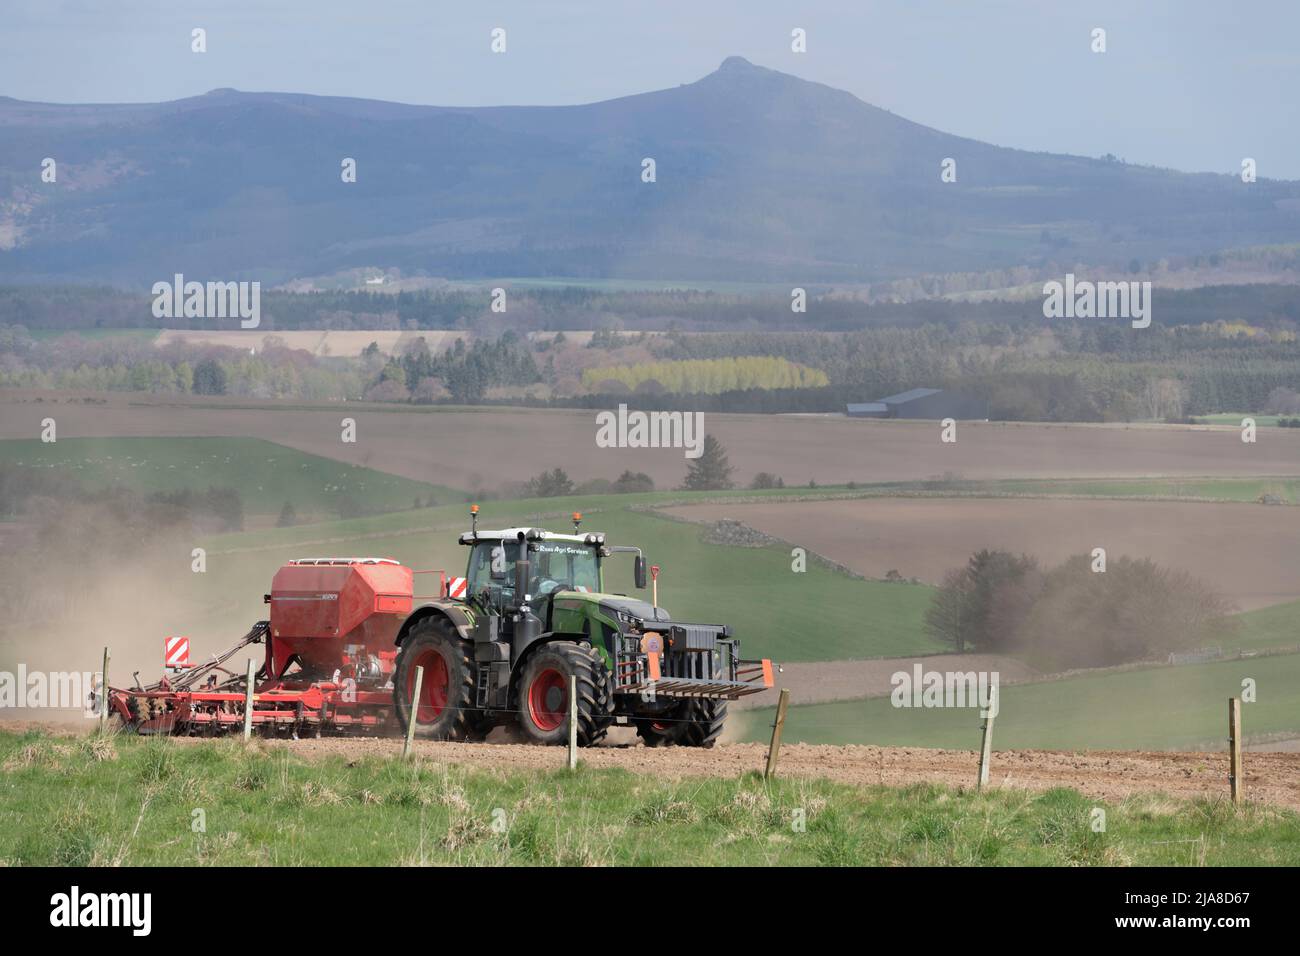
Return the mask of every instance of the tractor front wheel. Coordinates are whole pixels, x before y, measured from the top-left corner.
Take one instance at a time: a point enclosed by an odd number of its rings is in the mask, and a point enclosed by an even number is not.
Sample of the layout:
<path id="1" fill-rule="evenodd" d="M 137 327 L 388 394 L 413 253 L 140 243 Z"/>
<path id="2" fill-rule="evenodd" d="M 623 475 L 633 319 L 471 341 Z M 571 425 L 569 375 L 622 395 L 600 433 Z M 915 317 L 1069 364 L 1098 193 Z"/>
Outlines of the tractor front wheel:
<path id="1" fill-rule="evenodd" d="M 715 699 L 699 699 L 692 702 L 694 706 L 691 721 L 687 724 L 684 739 L 680 741 L 681 745 L 705 748 L 712 748 L 722 734 L 727 714 L 727 701 Z"/>
<path id="2" fill-rule="evenodd" d="M 685 734 L 687 724 L 690 719 L 692 701 L 684 700 L 660 714 L 635 718 L 636 731 L 646 747 L 662 747 L 680 743 Z"/>
<path id="3" fill-rule="evenodd" d="M 598 653 L 589 645 L 557 640 L 531 652 L 522 668 L 515 685 L 520 727 L 529 741 L 542 744 L 562 744 L 568 740 L 569 700 L 569 678 L 575 677 L 577 694 L 577 737 L 579 747 L 593 746 L 604 737 L 613 719 L 613 703 L 608 673 Z"/>
<path id="4" fill-rule="evenodd" d="M 673 745 L 712 748 L 720 736 L 726 719 L 727 701 L 711 699 L 688 699 L 661 715 L 635 718 L 636 730 L 646 747 L 657 747 Z"/>
<path id="5" fill-rule="evenodd" d="M 394 676 L 394 703 L 401 729 L 405 732 L 411 720 L 415 720 L 415 735 L 420 738 L 439 740 L 462 740 L 471 734 L 481 720 L 481 713 L 474 708 L 475 681 L 472 643 L 462 639 L 449 622 L 433 615 L 417 622 L 403 641 Z M 419 698 L 413 711 L 412 704 L 417 666 L 423 668 Z"/>

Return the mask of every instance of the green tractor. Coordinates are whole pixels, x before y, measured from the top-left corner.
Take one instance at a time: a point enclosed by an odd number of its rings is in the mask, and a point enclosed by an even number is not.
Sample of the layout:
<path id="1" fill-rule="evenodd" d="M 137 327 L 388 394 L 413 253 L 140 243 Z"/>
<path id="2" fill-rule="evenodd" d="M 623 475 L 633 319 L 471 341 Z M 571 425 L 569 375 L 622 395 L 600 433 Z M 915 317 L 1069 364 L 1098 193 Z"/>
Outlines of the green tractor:
<path id="1" fill-rule="evenodd" d="M 481 740 L 495 726 L 514 722 L 529 741 L 554 745 L 568 741 L 571 679 L 576 690 L 577 741 L 581 747 L 597 744 L 613 724 L 633 725 L 645 744 L 711 747 L 721 735 L 728 702 L 773 686 L 769 660 L 741 661 L 738 642 L 726 625 L 675 623 L 657 603 L 604 591 L 604 562 L 617 553 L 633 554 L 635 587 L 646 589 L 646 561 L 639 548 L 609 546 L 603 533 L 580 532 L 581 515 L 575 512 L 573 534 L 521 527 L 495 531 L 477 530 L 477 506 L 471 507 L 472 529 L 458 538 L 469 549 L 468 572 L 443 597 L 415 606 L 397 634 L 398 654 L 393 682 L 395 707 L 404 732 L 413 719 L 417 737 L 445 740 Z M 412 707 L 417 666 L 424 668 L 419 699 Z"/>

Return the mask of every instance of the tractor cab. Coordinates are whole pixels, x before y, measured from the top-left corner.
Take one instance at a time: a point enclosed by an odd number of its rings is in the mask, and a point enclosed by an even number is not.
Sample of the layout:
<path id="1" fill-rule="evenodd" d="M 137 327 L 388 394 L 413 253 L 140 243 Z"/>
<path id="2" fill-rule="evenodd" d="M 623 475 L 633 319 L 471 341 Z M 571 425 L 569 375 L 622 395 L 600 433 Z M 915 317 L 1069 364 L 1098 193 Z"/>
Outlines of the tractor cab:
<path id="1" fill-rule="evenodd" d="M 577 536 L 557 535 L 545 532 L 540 540 L 526 540 L 526 545 L 517 538 L 520 533 L 527 534 L 529 529 L 509 529 L 505 531 L 486 533 L 472 545 L 466 577 L 468 595 L 475 596 L 486 594 L 489 605 L 501 610 L 527 603 L 534 604 L 560 591 L 598 592 L 602 590 L 601 552 L 598 545 L 588 543 Z M 518 600 L 516 567 L 522 559 L 528 561 L 524 603 Z"/>
<path id="2" fill-rule="evenodd" d="M 471 510 L 476 524 L 472 531 L 461 535 L 460 543 L 471 548 L 467 572 L 467 597 L 480 599 L 487 607 L 499 613 L 526 606 L 536 609 L 561 592 L 603 593 L 603 559 L 617 552 L 635 553 L 634 577 L 637 588 L 645 588 L 645 562 L 639 548 L 607 546 L 604 533 L 580 533 L 581 514 L 574 512 L 574 532 L 569 534 L 522 527 L 493 531 L 478 531 L 477 510 Z"/>

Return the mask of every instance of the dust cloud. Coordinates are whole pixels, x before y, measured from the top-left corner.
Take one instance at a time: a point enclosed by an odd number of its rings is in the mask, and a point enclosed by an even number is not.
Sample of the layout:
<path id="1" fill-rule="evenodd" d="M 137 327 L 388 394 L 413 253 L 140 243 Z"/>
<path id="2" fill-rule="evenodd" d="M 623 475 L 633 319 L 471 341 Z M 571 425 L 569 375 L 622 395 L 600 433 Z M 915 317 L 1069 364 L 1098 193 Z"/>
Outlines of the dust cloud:
<path id="1" fill-rule="evenodd" d="M 99 672 L 105 647 L 110 648 L 109 681 L 112 686 L 132 686 L 136 671 L 142 684 L 155 681 L 163 672 L 163 640 L 172 634 L 191 637 L 191 661 L 203 660 L 199 650 L 213 651 L 231 645 L 253 622 L 247 619 L 247 602 L 226 602 L 208 586 L 207 575 L 191 571 L 192 553 L 198 534 L 190 522 L 158 508 L 139 508 L 138 502 L 105 506 L 103 501 L 87 502 L 45 499 L 34 503 L 22 520 L 5 535 L 0 562 L 0 670 L 16 676 L 21 665 L 28 672 Z M 80 709 L 47 707 L 37 710 L 0 706 L 0 720 L 33 719 L 64 723 L 87 721 Z M 242 667 L 242 656 L 230 666 Z"/>

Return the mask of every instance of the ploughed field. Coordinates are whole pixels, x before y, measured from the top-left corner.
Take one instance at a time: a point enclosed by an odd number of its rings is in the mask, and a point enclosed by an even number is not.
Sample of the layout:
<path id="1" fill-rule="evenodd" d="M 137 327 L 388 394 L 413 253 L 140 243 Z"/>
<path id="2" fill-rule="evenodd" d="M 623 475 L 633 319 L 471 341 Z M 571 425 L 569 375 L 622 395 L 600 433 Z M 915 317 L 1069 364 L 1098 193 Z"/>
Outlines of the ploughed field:
<path id="1" fill-rule="evenodd" d="M 948 570 L 963 565 L 973 552 L 985 548 L 1028 553 L 1049 567 L 1069 556 L 1105 547 L 1108 557 L 1148 558 L 1165 567 L 1185 570 L 1207 581 L 1245 611 L 1300 598 L 1300 508 L 1233 503 L 1014 498 L 866 498 L 862 499 L 688 505 L 666 509 L 678 516 L 703 523 L 729 518 L 817 552 L 871 578 L 882 578 L 890 570 L 937 585 Z"/>
<path id="2" fill-rule="evenodd" d="M 659 488 L 677 487 L 686 473 L 682 448 L 600 448 L 596 443 L 596 410 L 566 410 L 427 407 L 342 403 L 288 406 L 223 399 L 204 400 L 101 393 L 106 404 L 84 404 L 81 393 L 34 393 L 11 389 L 0 396 L 0 438 L 39 438 L 42 418 L 56 417 L 59 437 L 140 436 L 229 436 L 265 438 L 303 451 L 431 483 L 459 488 L 492 487 L 560 466 L 575 480 L 617 477 L 625 468 L 650 474 Z M 832 417 L 704 414 L 704 430 L 723 442 L 742 488 L 760 470 L 780 475 L 787 484 L 920 480 L 955 474 L 970 480 L 993 478 L 1300 475 L 1300 429 L 1261 428 L 1256 444 L 1244 444 L 1236 427 L 959 423 L 956 444 L 943 444 L 937 422 L 872 421 Z M 356 443 L 340 441 L 340 420 L 348 416 L 357 421 Z"/>

